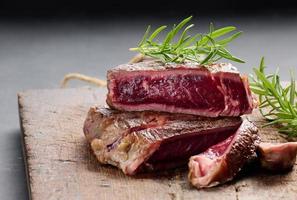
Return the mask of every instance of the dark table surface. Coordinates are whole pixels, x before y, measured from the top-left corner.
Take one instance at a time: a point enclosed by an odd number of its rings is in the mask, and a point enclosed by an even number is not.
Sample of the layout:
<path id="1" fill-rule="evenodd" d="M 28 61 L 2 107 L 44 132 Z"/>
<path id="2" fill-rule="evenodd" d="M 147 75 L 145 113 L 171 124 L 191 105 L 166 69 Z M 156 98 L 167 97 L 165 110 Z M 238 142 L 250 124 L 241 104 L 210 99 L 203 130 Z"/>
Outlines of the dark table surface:
<path id="1" fill-rule="evenodd" d="M 178 18 L 146 17 L 142 18 L 113 16 L 109 18 L 105 17 L 94 19 L 47 19 L 43 20 L 31 19 L 0 20 L 0 140 L 0 199 L 27 199 L 27 193 L 23 158 L 22 153 L 17 104 L 17 92 L 30 89 L 51 88 L 57 88 L 64 74 L 71 72 L 77 72 L 98 77 L 104 79 L 106 70 L 119 64 L 127 62 L 134 54 L 127 49 L 136 45 L 147 24 L 158 25 L 176 22 Z M 265 56 L 268 67 L 266 71 L 273 72 L 278 66 L 283 80 L 289 80 L 288 69 L 297 69 L 297 17 L 272 14 L 268 16 L 230 17 L 195 17 L 196 28 L 200 31 L 206 30 L 210 21 L 214 22 L 217 27 L 228 25 L 234 25 L 244 32 L 243 36 L 233 43 L 230 48 L 234 54 L 246 60 L 245 64 L 235 64 L 242 73 L 252 73 L 252 66 L 257 66 L 261 56 Z M 74 87 L 85 85 L 74 80 L 69 86 Z"/>

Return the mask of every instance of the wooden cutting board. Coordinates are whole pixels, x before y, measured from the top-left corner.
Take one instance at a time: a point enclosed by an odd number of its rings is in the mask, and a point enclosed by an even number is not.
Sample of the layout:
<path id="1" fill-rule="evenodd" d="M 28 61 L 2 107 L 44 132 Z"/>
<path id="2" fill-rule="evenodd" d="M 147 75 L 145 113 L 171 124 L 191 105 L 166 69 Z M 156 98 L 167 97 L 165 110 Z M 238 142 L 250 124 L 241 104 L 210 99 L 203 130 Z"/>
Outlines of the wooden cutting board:
<path id="1" fill-rule="evenodd" d="M 155 200 L 207 199 L 232 200 L 240 200 L 249 199 L 253 200 L 268 199 L 297 199 L 297 165 L 292 172 L 280 175 L 268 174 L 255 167 L 242 173 L 233 181 L 218 187 L 201 190 L 194 189 L 187 181 L 187 168 L 150 174 L 144 174 L 133 177 L 126 176 L 119 170 L 111 166 L 99 165 L 85 140 L 82 128 L 89 106 L 105 104 L 106 90 L 102 89 L 81 88 L 79 89 L 33 90 L 18 94 L 20 119 L 23 138 L 25 160 L 30 197 L 35 200 L 58 199 L 95 199 L 112 200 L 121 199 L 138 200 L 142 199 Z M 274 128 L 265 128 L 260 131 L 263 140 L 285 142 L 284 138 L 280 136 Z M 259 127 L 264 121 L 256 110 L 250 117 Z"/>

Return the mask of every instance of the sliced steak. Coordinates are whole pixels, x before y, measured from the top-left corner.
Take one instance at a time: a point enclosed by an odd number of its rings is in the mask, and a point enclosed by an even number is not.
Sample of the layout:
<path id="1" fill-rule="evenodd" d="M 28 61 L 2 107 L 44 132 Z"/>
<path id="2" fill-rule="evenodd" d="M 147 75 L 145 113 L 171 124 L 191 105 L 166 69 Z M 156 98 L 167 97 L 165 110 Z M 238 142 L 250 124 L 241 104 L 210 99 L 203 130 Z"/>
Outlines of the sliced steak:
<path id="1" fill-rule="evenodd" d="M 254 99 L 252 97 L 247 77 L 239 74 L 231 64 L 214 64 L 207 67 L 190 64 L 163 64 L 157 61 L 150 60 L 138 63 L 121 65 L 108 71 L 107 77 L 108 83 L 108 89 L 107 102 L 110 107 L 120 110 L 131 111 L 143 111 L 147 110 L 198 115 L 210 117 L 225 116 L 239 116 L 243 114 L 251 113 L 255 105 Z"/>
<path id="2" fill-rule="evenodd" d="M 258 146 L 257 153 L 258 156 L 262 167 L 265 169 L 276 172 L 280 172 L 290 170 L 294 165 L 296 160 L 297 148 L 297 142 L 289 142 L 285 143 L 278 144 L 266 143 L 262 143 Z"/>
<path id="3" fill-rule="evenodd" d="M 150 112 L 124 112 L 112 110 L 104 108 L 91 108 L 84 125 L 84 132 L 88 140 L 91 144 L 91 147 L 100 163 L 114 165 L 121 169 L 125 174 L 132 175 L 138 172 L 145 171 L 149 171 L 173 168 L 178 166 L 185 165 L 188 161 L 189 157 L 204 151 L 211 146 L 224 140 L 234 133 L 242 123 L 241 117 L 223 118 L 208 118 L 191 115 Z"/>
<path id="4" fill-rule="evenodd" d="M 247 120 L 244 120 L 239 129 L 226 139 L 219 143 L 214 145 L 204 152 L 198 155 L 191 157 L 189 163 L 189 173 L 188 177 L 192 185 L 198 188 L 212 187 L 226 182 L 232 180 L 235 176 L 241 169 L 250 159 L 254 157 L 259 140 L 258 131 L 256 127 L 252 123 Z"/>

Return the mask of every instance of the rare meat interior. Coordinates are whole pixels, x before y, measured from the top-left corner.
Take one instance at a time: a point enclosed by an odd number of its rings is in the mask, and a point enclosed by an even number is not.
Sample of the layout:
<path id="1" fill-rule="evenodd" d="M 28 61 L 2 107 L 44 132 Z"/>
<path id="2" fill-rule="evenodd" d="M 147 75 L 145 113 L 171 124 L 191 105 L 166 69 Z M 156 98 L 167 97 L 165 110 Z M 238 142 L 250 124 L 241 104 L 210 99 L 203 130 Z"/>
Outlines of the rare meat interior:
<path id="1" fill-rule="evenodd" d="M 147 103 L 148 104 L 158 104 L 177 105 L 183 108 L 192 108 L 197 106 L 206 108 L 212 106 L 211 103 L 216 102 L 219 104 L 215 104 L 217 110 L 224 109 L 224 97 L 217 87 L 216 83 L 211 80 L 211 76 L 207 76 L 207 71 L 203 71 L 191 70 L 194 72 L 190 72 L 177 74 L 175 69 L 175 73 L 164 75 L 162 76 L 158 75 L 152 76 L 152 73 L 148 74 L 142 73 L 128 78 L 124 77 L 116 80 L 116 85 L 119 86 L 115 88 L 114 93 L 119 102 L 124 104 L 131 105 Z M 213 93 L 208 94 L 210 90 Z"/>
<path id="2" fill-rule="evenodd" d="M 205 151 L 210 147 L 224 140 L 232 135 L 234 135 L 239 126 L 234 126 L 232 127 L 227 127 L 214 129 L 206 131 L 202 131 L 198 133 L 194 133 L 176 136 L 167 139 L 162 141 L 160 146 L 145 163 L 141 166 L 147 170 L 159 170 L 171 168 L 179 166 L 184 165 L 188 162 L 190 156 L 198 154 Z"/>

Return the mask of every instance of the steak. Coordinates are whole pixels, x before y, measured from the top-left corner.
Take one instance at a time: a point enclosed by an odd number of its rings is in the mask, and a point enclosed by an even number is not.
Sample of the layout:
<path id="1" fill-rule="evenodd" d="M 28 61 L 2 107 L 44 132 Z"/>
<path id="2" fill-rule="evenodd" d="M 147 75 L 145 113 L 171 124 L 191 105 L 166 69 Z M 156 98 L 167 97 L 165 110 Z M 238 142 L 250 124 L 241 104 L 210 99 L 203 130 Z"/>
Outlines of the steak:
<path id="1" fill-rule="evenodd" d="M 226 182 L 232 180 L 245 164 L 255 157 L 256 148 L 259 142 L 258 130 L 252 123 L 245 119 L 239 128 L 239 129 L 232 134 L 228 138 L 221 142 L 212 146 L 204 152 L 198 155 L 191 157 L 189 163 L 189 173 L 188 177 L 191 184 L 198 188 L 212 187 Z"/>
<path id="2" fill-rule="evenodd" d="M 290 170 L 294 165 L 296 160 L 297 148 L 297 142 L 288 142 L 286 143 L 277 144 L 267 143 L 261 143 L 258 147 L 257 152 L 261 165 L 263 168 L 268 170 L 277 172 L 280 171 L 280 172 Z"/>
<path id="3" fill-rule="evenodd" d="M 147 110 L 189 114 L 211 117 L 226 116 L 238 116 L 250 113 L 256 105 L 250 91 L 248 80 L 247 76 L 241 76 L 235 68 L 230 64 L 213 64 L 206 67 L 192 64 L 164 64 L 155 60 L 148 60 L 143 62 L 121 65 L 107 72 L 108 87 L 107 104 L 112 108 L 127 111 L 143 111 Z"/>
<path id="4" fill-rule="evenodd" d="M 90 143 L 93 151 L 100 163 L 113 165 L 121 169 L 125 174 L 132 175 L 139 172 L 160 170 L 178 167 L 186 164 L 191 155 L 195 155 L 224 140 L 234 134 L 243 121 L 240 117 L 210 118 L 184 114 L 173 114 L 161 112 L 151 112 L 147 111 L 141 112 L 125 112 L 113 110 L 105 108 L 97 108 L 93 107 L 89 111 L 87 118 L 84 124 L 84 132 L 87 139 Z"/>

